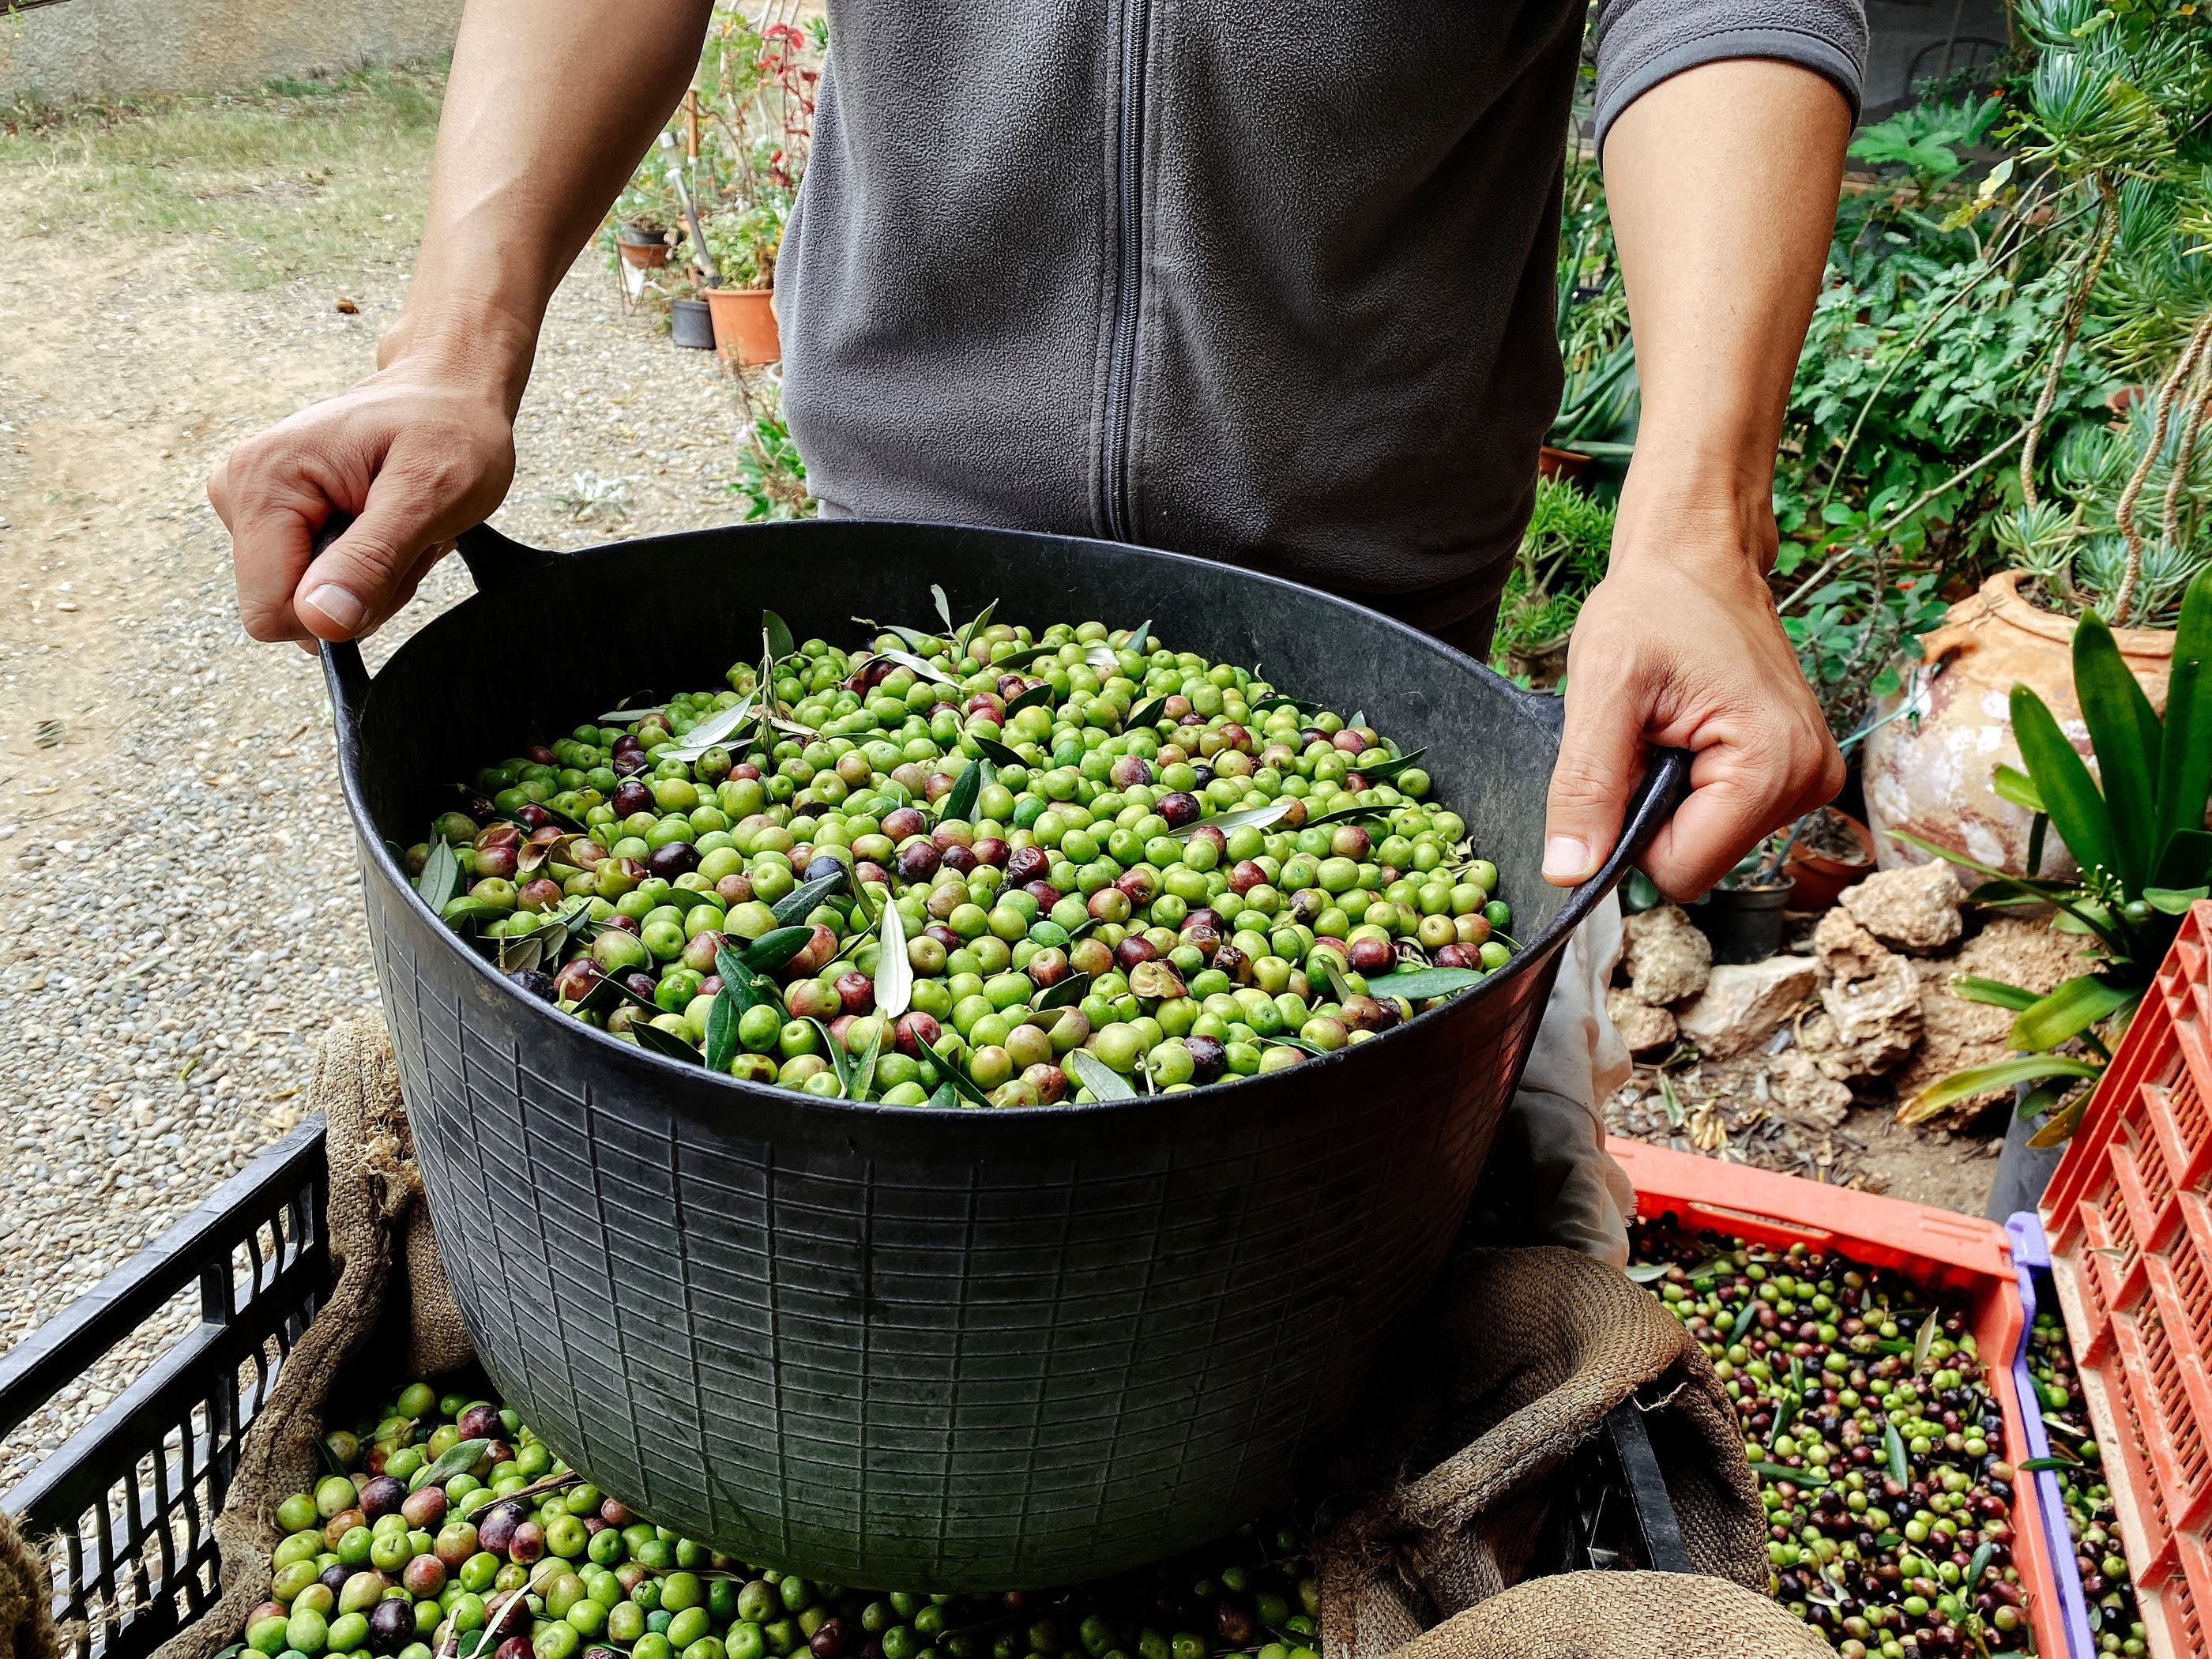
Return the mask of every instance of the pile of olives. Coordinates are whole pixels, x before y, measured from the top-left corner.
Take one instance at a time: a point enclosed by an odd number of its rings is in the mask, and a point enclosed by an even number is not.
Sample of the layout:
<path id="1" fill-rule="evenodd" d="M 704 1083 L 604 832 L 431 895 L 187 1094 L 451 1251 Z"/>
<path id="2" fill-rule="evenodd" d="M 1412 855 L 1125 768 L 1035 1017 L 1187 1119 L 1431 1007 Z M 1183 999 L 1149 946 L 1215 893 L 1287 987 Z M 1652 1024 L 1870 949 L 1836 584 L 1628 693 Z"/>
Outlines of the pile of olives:
<path id="1" fill-rule="evenodd" d="M 2148 1633 L 2137 1604 L 2112 1493 L 2104 1472 L 2101 1450 L 2088 1425 L 2074 1358 L 2063 1325 L 2052 1313 L 2039 1312 L 2031 1327 L 2027 1360 L 2054 1454 L 2049 1462 L 2061 1489 L 2093 1636 L 2101 1653 L 2138 1656 L 2148 1651 Z"/>
<path id="2" fill-rule="evenodd" d="M 1769 1522 L 1770 1593 L 1827 1638 L 1844 1659 L 1916 1659 L 2027 1651 L 2033 1646 L 2023 1589 L 2011 1558 L 2012 1466 L 2005 1461 L 2001 1408 L 1986 1380 L 1966 1316 L 1952 1299 L 1895 1274 L 1798 1243 L 1780 1250 L 1681 1228 L 1664 1217 L 1633 1229 L 1632 1276 L 1647 1284 L 1710 1356 L 1737 1412 Z"/>
<path id="3" fill-rule="evenodd" d="M 726 688 L 616 710 L 480 772 L 405 859 L 422 895 L 523 989 L 618 1037 L 751 1081 L 883 1104 L 1032 1106 L 1193 1088 L 1266 1073 L 1365 1042 L 1505 966 L 1516 949 L 1495 865 L 1474 854 L 1462 817 L 1431 801 L 1429 775 L 1367 722 L 1279 693 L 1250 672 L 1166 648 L 1146 625 L 1115 634 L 1096 621 L 1030 631 L 988 620 L 932 635 L 890 629 L 853 654 L 763 617 L 763 658 L 730 668 Z"/>
<path id="4" fill-rule="evenodd" d="M 1257 1526 L 1178 1561 L 1080 1588 L 957 1596 L 852 1589 L 744 1565 L 637 1516 L 551 1454 L 511 1409 L 417 1382 L 402 1390 L 378 1420 L 326 1437 L 332 1473 L 280 1504 L 270 1598 L 247 1620 L 244 1645 L 266 1659 L 364 1653 L 410 1659 L 1317 1659 L 1319 1595 L 1300 1528 Z"/>

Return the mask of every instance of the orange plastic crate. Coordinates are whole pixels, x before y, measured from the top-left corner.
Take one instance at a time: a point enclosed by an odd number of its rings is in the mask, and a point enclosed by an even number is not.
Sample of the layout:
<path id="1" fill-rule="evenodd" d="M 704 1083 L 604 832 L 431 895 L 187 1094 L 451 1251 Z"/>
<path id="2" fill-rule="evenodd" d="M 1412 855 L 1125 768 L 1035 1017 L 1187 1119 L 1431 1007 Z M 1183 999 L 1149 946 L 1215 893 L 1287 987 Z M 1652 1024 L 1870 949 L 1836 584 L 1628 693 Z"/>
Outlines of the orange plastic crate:
<path id="1" fill-rule="evenodd" d="M 1802 1242 L 1959 1294 L 1971 1317 L 1978 1356 L 2003 1416 L 2006 1456 L 2021 1462 L 2031 1453 L 2012 1364 L 2027 1334 L 2007 1233 L 1987 1220 L 1611 1137 L 1607 1145 L 1637 1189 L 1638 1216 L 1673 1215 L 1684 1224 L 1776 1246 Z M 2039 1480 L 2024 1476 L 2014 1482 L 2012 1548 L 2038 1652 L 2045 1656 L 2067 1656 L 2072 1651 L 2045 1536 Z"/>
<path id="2" fill-rule="evenodd" d="M 2067 1149 L 2040 1208 L 2057 1293 L 2075 1346 L 2086 1401 L 2100 1443 L 2135 1584 L 2155 1659 L 2212 1659 L 2206 1626 L 2212 1601 L 2212 902 L 2194 905 Z"/>

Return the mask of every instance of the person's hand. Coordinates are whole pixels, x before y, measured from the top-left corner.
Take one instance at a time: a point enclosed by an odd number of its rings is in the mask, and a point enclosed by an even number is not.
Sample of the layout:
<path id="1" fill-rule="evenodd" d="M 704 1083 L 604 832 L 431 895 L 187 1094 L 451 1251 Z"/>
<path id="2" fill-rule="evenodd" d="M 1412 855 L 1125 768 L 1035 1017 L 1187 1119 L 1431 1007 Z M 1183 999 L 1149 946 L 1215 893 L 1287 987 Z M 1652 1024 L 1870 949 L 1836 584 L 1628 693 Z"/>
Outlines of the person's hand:
<path id="1" fill-rule="evenodd" d="M 242 442 L 219 465 L 208 483 L 209 498 L 232 534 L 241 617 L 248 635 L 261 641 L 336 641 L 363 637 L 403 606 L 458 532 L 483 520 L 502 500 L 515 470 L 512 418 L 499 378 L 465 365 L 404 354 L 354 387 Z M 334 512 L 351 514 L 356 521 L 318 557 L 312 553 L 315 535 Z"/>
<path id="2" fill-rule="evenodd" d="M 1775 548 L 1775 526 L 1764 505 L 1739 510 L 1719 505 L 1648 512 L 1636 498 L 1632 483 L 1624 497 L 1610 570 L 1582 607 L 1570 642 L 1565 732 L 1549 793 L 1544 875 L 1555 884 L 1573 885 L 1592 876 L 1617 842 L 1630 795 L 1645 771 L 1653 745 L 1693 750 L 1691 795 L 1652 842 L 1641 866 L 1670 898 L 1689 899 L 1708 890 L 1765 836 L 1832 799 L 1843 782 L 1845 767 L 1782 629 L 1764 575 Z"/>

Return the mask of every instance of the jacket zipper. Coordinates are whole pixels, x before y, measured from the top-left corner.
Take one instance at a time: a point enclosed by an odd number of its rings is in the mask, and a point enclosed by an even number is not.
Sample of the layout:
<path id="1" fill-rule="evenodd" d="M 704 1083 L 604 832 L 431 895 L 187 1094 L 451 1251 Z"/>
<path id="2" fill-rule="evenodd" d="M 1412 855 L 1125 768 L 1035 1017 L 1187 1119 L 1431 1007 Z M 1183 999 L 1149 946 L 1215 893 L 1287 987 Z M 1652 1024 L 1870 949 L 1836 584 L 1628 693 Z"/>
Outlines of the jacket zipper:
<path id="1" fill-rule="evenodd" d="M 1115 237 L 1117 276 L 1108 369 L 1102 467 L 1104 529 L 1109 537 L 1127 541 L 1133 537 L 1127 479 L 1143 264 L 1141 173 L 1145 131 L 1146 68 L 1152 0 L 1122 0 L 1121 9 L 1121 94 L 1118 112 Z"/>

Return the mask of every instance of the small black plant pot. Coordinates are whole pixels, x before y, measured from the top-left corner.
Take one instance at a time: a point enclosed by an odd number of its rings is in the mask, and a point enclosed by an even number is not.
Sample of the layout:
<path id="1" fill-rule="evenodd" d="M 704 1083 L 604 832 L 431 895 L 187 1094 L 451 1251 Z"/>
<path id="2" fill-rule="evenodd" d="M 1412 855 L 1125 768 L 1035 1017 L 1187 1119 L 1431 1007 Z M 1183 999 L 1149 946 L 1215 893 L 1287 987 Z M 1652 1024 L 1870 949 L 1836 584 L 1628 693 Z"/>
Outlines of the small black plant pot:
<path id="1" fill-rule="evenodd" d="M 1716 963 L 1746 964 L 1765 960 L 1780 950 L 1784 914 L 1794 890 L 1794 881 L 1775 885 L 1747 889 L 1715 889 L 1703 902 L 1691 907 L 1689 913 L 1696 926 L 1709 937 Z"/>
<path id="2" fill-rule="evenodd" d="M 713 349 L 715 345 L 710 309 L 703 300 L 678 299 L 672 303 L 671 335 L 675 345 L 693 349 Z"/>

